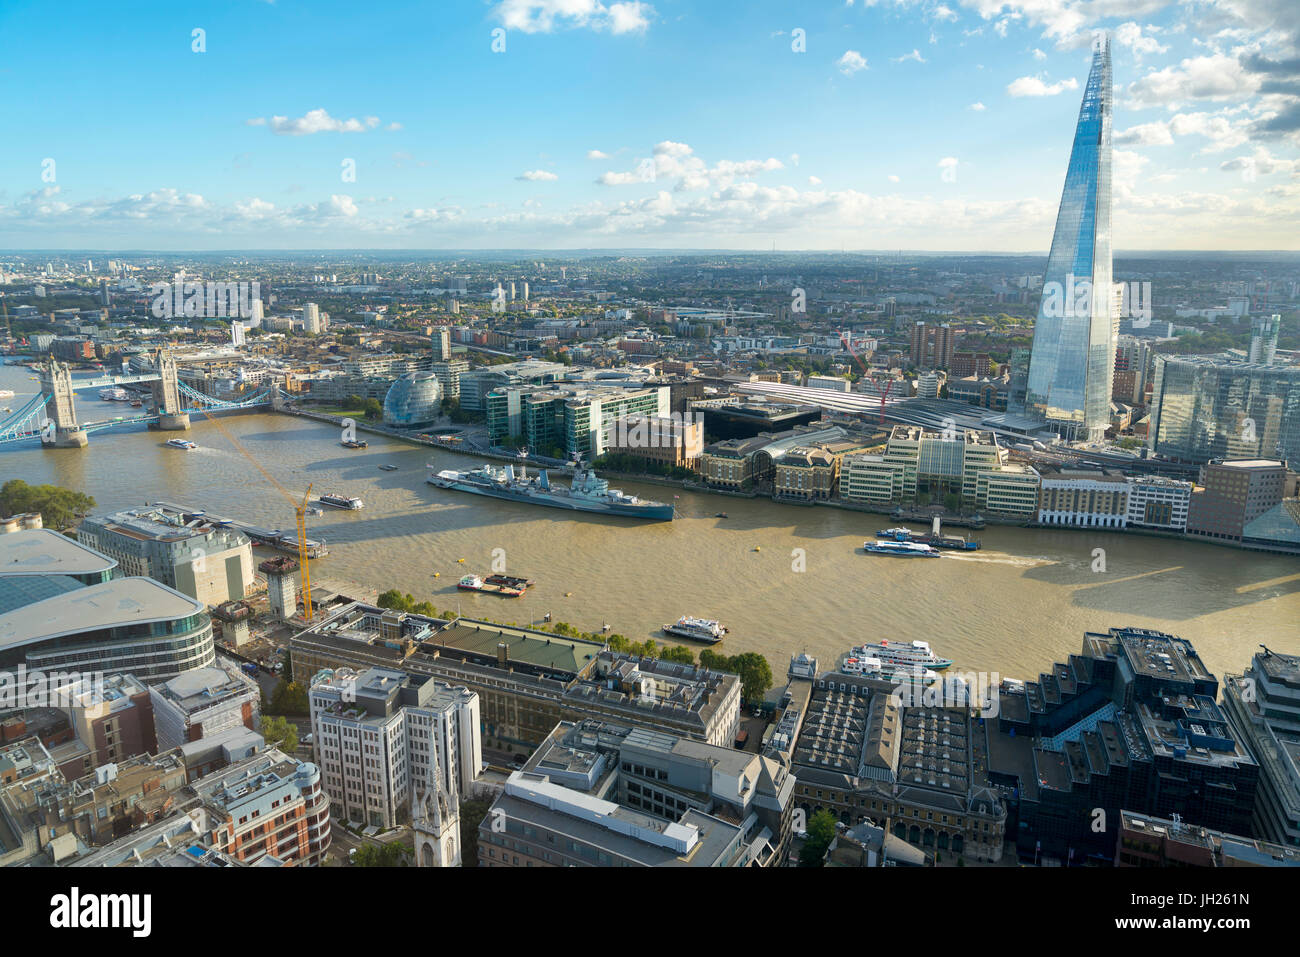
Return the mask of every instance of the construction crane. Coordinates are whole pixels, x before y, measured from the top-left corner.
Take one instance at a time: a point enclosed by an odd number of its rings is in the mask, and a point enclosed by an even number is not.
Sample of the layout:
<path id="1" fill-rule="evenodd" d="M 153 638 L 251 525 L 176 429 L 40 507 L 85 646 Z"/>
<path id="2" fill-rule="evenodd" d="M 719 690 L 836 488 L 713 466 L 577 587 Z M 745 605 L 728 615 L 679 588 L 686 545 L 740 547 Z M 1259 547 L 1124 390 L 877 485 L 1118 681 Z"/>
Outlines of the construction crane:
<path id="1" fill-rule="evenodd" d="M 298 555 L 300 564 L 300 575 L 304 606 L 304 614 L 306 621 L 311 622 L 314 615 L 312 606 L 305 517 L 312 485 L 308 486 L 301 503 L 251 455 L 225 426 L 205 409 L 200 409 L 204 416 L 217 427 L 230 442 L 282 495 L 294 507 L 296 515 Z"/>

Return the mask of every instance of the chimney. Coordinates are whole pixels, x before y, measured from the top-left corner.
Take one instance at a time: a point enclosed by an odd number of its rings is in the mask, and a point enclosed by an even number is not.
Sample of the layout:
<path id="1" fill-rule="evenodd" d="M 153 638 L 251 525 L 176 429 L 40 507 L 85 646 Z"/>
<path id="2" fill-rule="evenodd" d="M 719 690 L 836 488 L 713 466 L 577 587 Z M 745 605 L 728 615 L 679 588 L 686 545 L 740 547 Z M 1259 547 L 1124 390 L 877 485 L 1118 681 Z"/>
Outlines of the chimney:
<path id="1" fill-rule="evenodd" d="M 508 659 L 508 642 L 502 641 L 497 644 L 497 663 L 502 668 L 506 667 Z"/>

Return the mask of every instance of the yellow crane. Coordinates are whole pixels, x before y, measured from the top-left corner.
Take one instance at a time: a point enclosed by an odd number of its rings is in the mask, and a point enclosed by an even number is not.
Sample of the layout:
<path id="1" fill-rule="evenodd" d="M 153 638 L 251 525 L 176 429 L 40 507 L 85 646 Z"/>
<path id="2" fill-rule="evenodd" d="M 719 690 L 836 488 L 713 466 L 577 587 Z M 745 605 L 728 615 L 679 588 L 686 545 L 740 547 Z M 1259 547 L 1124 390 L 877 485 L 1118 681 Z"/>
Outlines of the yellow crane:
<path id="1" fill-rule="evenodd" d="M 205 417 L 216 426 L 230 442 L 286 499 L 295 508 L 296 516 L 298 553 L 300 568 L 301 589 L 303 595 L 305 619 L 309 622 L 313 619 L 314 614 L 312 605 L 305 518 L 310 494 L 313 485 L 309 483 L 301 503 L 251 455 L 225 426 L 220 421 L 205 410 L 200 409 Z"/>

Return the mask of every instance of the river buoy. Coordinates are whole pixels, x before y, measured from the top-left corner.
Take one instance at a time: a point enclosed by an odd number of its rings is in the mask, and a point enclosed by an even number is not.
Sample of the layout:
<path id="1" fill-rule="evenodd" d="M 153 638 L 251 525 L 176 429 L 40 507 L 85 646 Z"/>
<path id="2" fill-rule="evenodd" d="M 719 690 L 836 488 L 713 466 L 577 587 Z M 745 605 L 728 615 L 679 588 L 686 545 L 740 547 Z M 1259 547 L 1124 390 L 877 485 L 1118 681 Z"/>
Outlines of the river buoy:
<path id="1" fill-rule="evenodd" d="M 462 563 L 461 564 L 465 563 L 466 559 L 462 558 L 460 558 L 459 560 L 458 558 L 458 563 Z"/>
<path id="2" fill-rule="evenodd" d="M 761 550 L 761 546 L 755 546 L 753 549 L 754 552 L 760 552 Z"/>
<path id="3" fill-rule="evenodd" d="M 565 595 L 565 597 L 571 597 L 573 593 L 571 592 L 566 592 Z"/>
<path id="4" fill-rule="evenodd" d="M 436 572 L 433 575 L 434 578 L 438 578 L 440 577 L 440 573 Z"/>

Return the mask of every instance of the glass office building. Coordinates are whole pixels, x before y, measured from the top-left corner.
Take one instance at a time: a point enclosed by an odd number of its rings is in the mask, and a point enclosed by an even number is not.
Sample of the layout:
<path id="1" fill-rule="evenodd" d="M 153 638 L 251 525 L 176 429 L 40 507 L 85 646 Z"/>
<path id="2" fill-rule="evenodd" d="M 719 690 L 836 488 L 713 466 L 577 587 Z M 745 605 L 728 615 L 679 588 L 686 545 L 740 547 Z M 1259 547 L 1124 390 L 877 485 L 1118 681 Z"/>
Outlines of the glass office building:
<path id="1" fill-rule="evenodd" d="M 1078 121 L 1048 261 L 1032 345 L 1026 399 L 1027 412 L 1042 418 L 1066 439 L 1100 439 L 1109 424 L 1109 406 L 1118 317 L 1113 291 L 1111 231 L 1112 73 L 1109 38 L 1102 38 L 1096 47 Z"/>
<path id="2" fill-rule="evenodd" d="M 1214 458 L 1278 458 L 1300 463 L 1300 367 L 1233 361 L 1221 356 L 1161 356 L 1156 357 L 1148 441 L 1153 451 L 1169 457 L 1202 463 Z"/>

